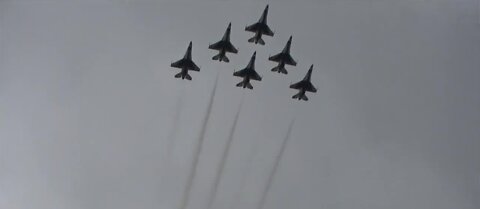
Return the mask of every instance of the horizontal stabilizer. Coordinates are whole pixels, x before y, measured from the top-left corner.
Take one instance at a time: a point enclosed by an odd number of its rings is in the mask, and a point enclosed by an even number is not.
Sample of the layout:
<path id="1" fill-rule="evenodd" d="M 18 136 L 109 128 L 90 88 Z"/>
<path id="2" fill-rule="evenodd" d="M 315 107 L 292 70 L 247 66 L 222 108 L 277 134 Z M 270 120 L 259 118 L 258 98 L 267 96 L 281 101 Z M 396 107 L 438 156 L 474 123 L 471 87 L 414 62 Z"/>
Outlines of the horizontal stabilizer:
<path id="1" fill-rule="evenodd" d="M 176 78 L 180 78 L 182 75 L 182 73 L 179 73 L 174 76 Z"/>
<path id="2" fill-rule="evenodd" d="M 248 42 L 252 43 L 255 42 L 255 37 L 251 37 L 253 38 L 248 39 Z"/>
<path id="3" fill-rule="evenodd" d="M 250 82 L 247 82 L 246 85 L 247 88 L 252 89 L 253 89 L 253 87 Z"/>
<path id="4" fill-rule="evenodd" d="M 214 56 L 213 55 L 212 60 L 219 60 L 220 54 Z"/>
<path id="5" fill-rule="evenodd" d="M 300 92 L 291 97 L 294 99 L 302 100 L 307 101 L 308 101 L 308 97 L 303 93 L 303 94 Z"/>
<path id="6" fill-rule="evenodd" d="M 240 82 L 237 84 L 235 85 L 238 87 L 242 87 L 244 82 L 242 82 L 244 81 Z"/>
<path id="7" fill-rule="evenodd" d="M 280 66 L 277 66 L 273 68 L 272 67 L 271 71 L 285 74 L 289 74 L 288 73 L 285 68 Z"/>
<path id="8" fill-rule="evenodd" d="M 229 60 L 226 56 L 222 56 L 224 57 L 220 60 L 228 63 L 229 61 Z"/>
<path id="9" fill-rule="evenodd" d="M 258 43 L 262 45 L 265 45 L 265 43 L 263 39 L 262 38 L 258 38 Z"/>
<path id="10" fill-rule="evenodd" d="M 192 80 L 192 77 L 187 73 L 186 75 L 185 73 L 185 78 L 188 80 Z"/>

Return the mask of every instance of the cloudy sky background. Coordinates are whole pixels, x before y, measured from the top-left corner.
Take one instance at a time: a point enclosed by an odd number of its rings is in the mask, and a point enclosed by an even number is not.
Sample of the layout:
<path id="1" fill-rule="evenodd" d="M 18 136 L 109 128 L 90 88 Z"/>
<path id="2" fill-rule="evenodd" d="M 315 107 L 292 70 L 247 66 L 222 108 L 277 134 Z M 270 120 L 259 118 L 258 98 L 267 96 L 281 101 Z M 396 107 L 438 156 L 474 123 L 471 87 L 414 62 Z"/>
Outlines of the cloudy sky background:
<path id="1" fill-rule="evenodd" d="M 480 207 L 480 28 L 479 5 L 477 0 L 406 0 L 250 1 L 164 1 L 144 0 L 118 1 L 2 0 L 0 4 L 0 208 L 19 209 L 132 209 L 177 209 L 192 160 L 192 155 L 216 76 L 219 80 L 203 150 L 188 209 L 205 209 L 216 168 L 236 112 L 243 99 L 243 104 L 231 152 L 213 209 L 254 209 L 290 121 L 295 118 L 292 134 L 264 209 L 318 208 L 333 209 L 453 209 L 474 209 Z M 273 38 L 265 37 L 266 46 L 246 43 L 251 34 L 243 31 L 244 26 L 256 22 L 266 3 L 270 3 L 269 24 L 276 34 Z M 206 48 L 221 37 L 228 23 L 232 22 L 232 43 L 239 48 L 239 55 L 230 55 L 230 64 L 211 61 L 214 52 Z M 169 67 L 170 63 L 182 57 L 189 41 L 193 41 L 193 59 L 201 68 L 201 72 L 192 72 L 192 82 L 172 78 L 178 70 Z M 289 67 L 287 77 L 269 71 L 275 65 L 266 58 L 281 50 L 290 35 L 294 35 L 291 54 L 298 62 L 297 67 Z M 254 50 L 257 50 L 257 71 L 264 77 L 262 82 L 252 81 L 253 91 L 234 87 L 239 79 L 232 76 L 233 70 L 244 68 Z M 319 92 L 309 95 L 310 102 L 299 102 L 290 98 L 295 92 L 287 86 L 301 78 L 311 64 L 315 65 L 312 80 Z M 177 132 L 173 132 L 175 115 L 179 115 Z"/>

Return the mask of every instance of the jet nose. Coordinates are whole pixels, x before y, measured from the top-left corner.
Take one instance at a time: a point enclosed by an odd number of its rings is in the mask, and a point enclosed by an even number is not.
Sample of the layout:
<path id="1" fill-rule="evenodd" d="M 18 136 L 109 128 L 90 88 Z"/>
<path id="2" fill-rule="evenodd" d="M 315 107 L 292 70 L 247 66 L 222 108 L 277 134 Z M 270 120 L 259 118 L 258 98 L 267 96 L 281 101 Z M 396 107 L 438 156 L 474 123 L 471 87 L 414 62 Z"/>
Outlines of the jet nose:
<path id="1" fill-rule="evenodd" d="M 256 57 L 256 51 L 255 51 L 252 56 L 252 57 Z"/>
<path id="2" fill-rule="evenodd" d="M 292 40 L 292 36 L 293 38 L 292 34 L 289 38 L 290 43 Z"/>
<path id="3" fill-rule="evenodd" d="M 231 21 L 228 26 L 228 28 L 231 28 Z"/>

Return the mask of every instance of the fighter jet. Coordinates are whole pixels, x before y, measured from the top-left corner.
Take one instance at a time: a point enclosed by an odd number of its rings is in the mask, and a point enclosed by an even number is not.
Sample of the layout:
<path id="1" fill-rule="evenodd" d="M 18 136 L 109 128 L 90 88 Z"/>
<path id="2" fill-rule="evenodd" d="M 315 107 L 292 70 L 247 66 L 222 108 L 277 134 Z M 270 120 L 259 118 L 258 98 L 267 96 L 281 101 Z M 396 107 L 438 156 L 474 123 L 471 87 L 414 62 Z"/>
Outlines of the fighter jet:
<path id="1" fill-rule="evenodd" d="M 248 64 L 245 68 L 239 71 L 234 72 L 233 75 L 239 77 L 243 77 L 243 80 L 235 86 L 246 88 L 253 89 L 253 87 L 250 82 L 250 80 L 254 80 L 261 81 L 262 79 L 255 70 L 255 64 L 256 52 L 254 52 L 249 63 Z"/>
<path id="2" fill-rule="evenodd" d="M 176 74 L 175 77 L 175 78 L 179 78 L 181 77 L 183 79 L 192 80 L 192 77 L 188 74 L 188 70 L 199 71 L 200 71 L 200 69 L 192 60 L 191 56 L 192 46 L 192 42 L 190 41 L 189 45 L 185 54 L 183 58 L 173 63 L 171 63 L 171 67 L 177 68 L 181 69 L 180 73 Z"/>
<path id="3" fill-rule="evenodd" d="M 271 71 L 280 73 L 287 74 L 288 73 L 285 67 L 286 63 L 288 65 L 296 66 L 296 61 L 292 58 L 290 54 L 290 50 L 292 38 L 292 36 L 290 36 L 290 37 L 284 48 L 280 53 L 270 57 L 269 58 L 270 61 L 277 62 L 278 64 L 277 66 L 271 69 Z"/>
<path id="4" fill-rule="evenodd" d="M 248 40 L 248 42 L 252 42 L 256 44 L 258 43 L 262 45 L 265 45 L 265 43 L 262 39 L 262 35 L 272 36 L 273 38 L 274 34 L 275 33 L 271 30 L 267 24 L 267 18 L 268 10 L 269 6 L 267 5 L 263 12 L 262 16 L 261 17 L 258 21 L 258 22 L 244 28 L 246 29 L 244 30 L 255 33 L 253 37 Z"/>
<path id="5" fill-rule="evenodd" d="M 308 97 L 305 94 L 305 92 L 317 92 L 317 90 L 312 84 L 310 81 L 311 77 L 311 74 L 313 69 L 313 65 L 311 65 L 311 66 L 304 78 L 300 81 L 294 84 L 290 85 L 290 88 L 299 90 L 299 93 L 296 94 L 291 98 L 301 100 L 308 101 Z"/>
<path id="6" fill-rule="evenodd" d="M 221 40 L 213 44 L 209 45 L 209 49 L 216 50 L 220 51 L 219 52 L 216 56 L 212 57 L 213 60 L 218 60 L 219 62 L 224 61 L 228 63 L 229 61 L 228 57 L 226 55 L 227 52 L 234 53 L 234 54 L 238 53 L 238 50 L 234 47 L 230 41 L 231 24 L 230 22 Z"/>

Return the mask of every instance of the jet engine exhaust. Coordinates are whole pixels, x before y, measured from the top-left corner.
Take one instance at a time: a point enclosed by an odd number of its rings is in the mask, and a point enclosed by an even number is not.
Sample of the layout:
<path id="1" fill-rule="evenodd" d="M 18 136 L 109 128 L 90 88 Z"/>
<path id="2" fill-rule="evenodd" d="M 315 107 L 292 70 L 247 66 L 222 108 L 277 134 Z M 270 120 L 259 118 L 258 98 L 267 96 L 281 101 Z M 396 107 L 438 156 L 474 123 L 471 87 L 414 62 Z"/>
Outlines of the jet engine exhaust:
<path id="1" fill-rule="evenodd" d="M 197 171 L 197 167 L 200 155 L 202 150 L 203 142 L 205 138 L 208 121 L 209 121 L 213 104 L 217 86 L 218 80 L 218 72 L 217 75 L 212 92 L 210 96 L 209 102 L 205 116 L 202 122 L 202 125 L 198 140 L 194 151 L 193 158 L 191 166 L 191 170 L 188 177 L 187 176 L 187 180 L 184 192 L 181 200 L 179 209 L 185 209 L 187 206 L 189 201 L 193 186 L 194 181 L 193 181 Z"/>
<path id="2" fill-rule="evenodd" d="M 292 128 L 294 124 L 295 119 L 292 119 L 287 131 L 286 136 L 282 142 L 280 149 L 275 159 L 273 167 L 268 177 L 267 182 L 263 191 L 261 195 L 261 198 L 258 205 L 257 209 L 263 209 L 265 204 L 266 198 L 271 188 L 275 175 L 277 172 L 281 159 L 286 147 L 287 143 L 290 138 Z"/>
<path id="3" fill-rule="evenodd" d="M 217 170 L 215 174 L 214 182 L 211 190 L 210 195 L 208 200 L 207 209 L 211 209 L 213 205 L 215 199 L 217 195 L 218 188 L 224 172 L 224 168 L 230 151 L 231 146 L 234 136 L 242 106 L 243 102 L 243 94 L 241 100 L 241 101 L 237 112 L 234 119 L 233 123 L 231 127 L 230 132 L 221 156 L 221 159 L 217 168 Z"/>

